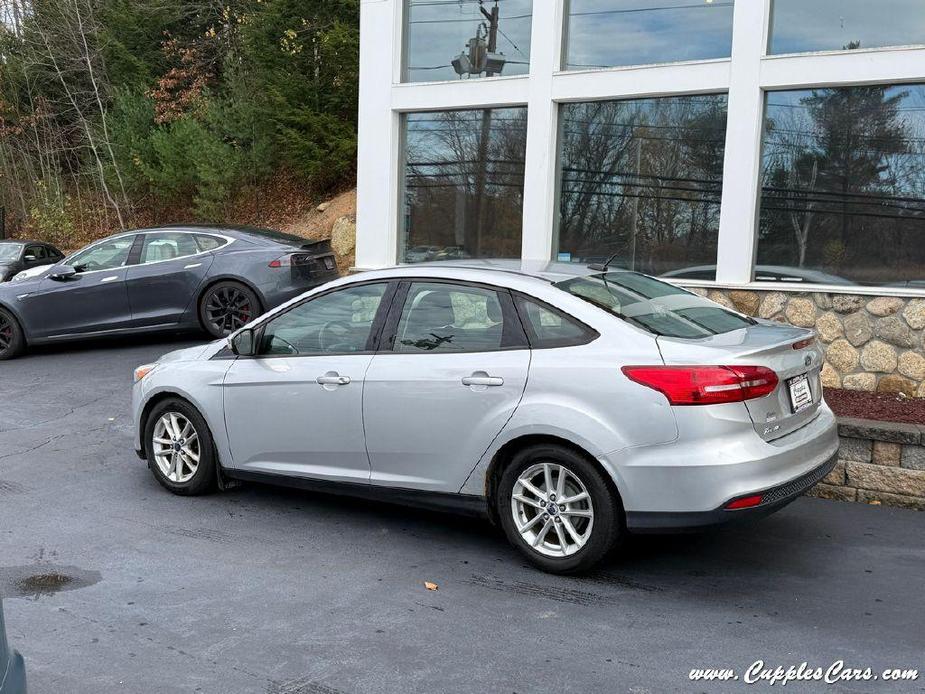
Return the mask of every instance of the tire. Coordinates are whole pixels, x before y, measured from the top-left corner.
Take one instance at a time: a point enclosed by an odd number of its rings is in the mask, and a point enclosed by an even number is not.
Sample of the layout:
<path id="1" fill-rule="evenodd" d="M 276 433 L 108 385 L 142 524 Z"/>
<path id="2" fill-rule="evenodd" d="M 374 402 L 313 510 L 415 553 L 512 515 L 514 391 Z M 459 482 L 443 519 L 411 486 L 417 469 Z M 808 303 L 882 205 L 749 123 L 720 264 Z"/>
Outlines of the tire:
<path id="1" fill-rule="evenodd" d="M 256 294 L 244 284 L 233 281 L 222 281 L 208 288 L 201 298 L 199 304 L 199 316 L 202 327 L 213 337 L 220 338 L 227 336 L 262 313 L 260 302 Z"/>
<path id="2" fill-rule="evenodd" d="M 553 444 L 543 444 L 528 447 L 516 453 L 502 473 L 495 500 L 497 516 L 508 539 L 532 564 L 545 571 L 558 574 L 571 574 L 587 571 L 600 562 L 617 544 L 625 534 L 622 502 L 597 467 L 582 455 L 566 447 Z M 559 486 L 559 473 L 565 471 L 565 504 Z M 547 465 L 552 482 L 552 492 L 545 484 Z M 556 502 L 550 506 L 551 495 L 558 492 Z M 533 491 L 523 484 L 523 479 L 533 486 Z"/>
<path id="3" fill-rule="evenodd" d="M 189 496 L 206 494 L 216 489 L 217 457 L 212 436 L 204 419 L 194 406 L 178 398 L 171 398 L 158 403 L 149 414 L 144 431 L 148 465 L 158 482 L 174 494 Z M 199 460 L 195 462 L 195 455 L 199 455 Z M 176 442 L 171 445 L 168 440 Z"/>
<path id="4" fill-rule="evenodd" d="M 11 313 L 0 307 L 0 361 L 14 358 L 20 355 L 25 349 L 25 337 L 21 327 L 16 319 Z"/>

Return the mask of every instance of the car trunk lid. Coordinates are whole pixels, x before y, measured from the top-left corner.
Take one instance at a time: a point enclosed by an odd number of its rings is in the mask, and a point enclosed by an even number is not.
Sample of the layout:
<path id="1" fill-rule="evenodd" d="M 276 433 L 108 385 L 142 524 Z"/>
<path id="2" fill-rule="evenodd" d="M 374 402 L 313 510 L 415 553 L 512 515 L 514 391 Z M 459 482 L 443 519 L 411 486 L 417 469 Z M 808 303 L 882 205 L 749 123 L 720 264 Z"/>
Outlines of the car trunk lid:
<path id="1" fill-rule="evenodd" d="M 821 374 L 822 354 L 811 330 L 781 325 L 770 321 L 759 321 L 748 327 L 701 339 L 688 339 L 664 336 L 656 337 L 665 364 L 742 365 L 762 366 L 772 369 L 780 379 L 777 388 L 767 396 L 744 401 L 757 434 L 769 441 L 790 433 L 803 426 L 815 417 L 822 400 Z M 794 396 L 790 393 L 793 384 Z"/>

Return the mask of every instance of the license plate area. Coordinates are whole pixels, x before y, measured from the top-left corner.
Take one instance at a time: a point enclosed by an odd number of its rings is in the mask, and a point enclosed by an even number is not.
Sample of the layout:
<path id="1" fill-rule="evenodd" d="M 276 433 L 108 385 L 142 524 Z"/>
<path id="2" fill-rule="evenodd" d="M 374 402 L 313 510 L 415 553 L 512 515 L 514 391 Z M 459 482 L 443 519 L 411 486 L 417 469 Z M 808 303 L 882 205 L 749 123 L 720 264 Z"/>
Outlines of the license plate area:
<path id="1" fill-rule="evenodd" d="M 807 374 L 802 374 L 787 380 L 787 384 L 792 412 L 797 413 L 813 405 L 813 397 L 812 392 Z"/>

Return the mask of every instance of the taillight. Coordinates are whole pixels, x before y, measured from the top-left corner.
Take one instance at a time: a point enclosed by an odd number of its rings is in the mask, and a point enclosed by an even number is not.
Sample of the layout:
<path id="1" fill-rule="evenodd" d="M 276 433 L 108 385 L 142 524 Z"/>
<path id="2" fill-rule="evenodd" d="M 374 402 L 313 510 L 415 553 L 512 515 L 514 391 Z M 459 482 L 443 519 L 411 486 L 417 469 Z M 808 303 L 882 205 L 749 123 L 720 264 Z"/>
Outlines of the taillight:
<path id="1" fill-rule="evenodd" d="M 765 396 L 773 392 L 779 383 L 775 372 L 764 366 L 626 366 L 621 370 L 630 380 L 663 393 L 672 405 L 703 405 L 739 402 Z"/>
<path id="2" fill-rule="evenodd" d="M 291 264 L 291 260 L 290 256 L 283 256 L 274 260 L 269 263 L 268 267 L 273 268 L 289 267 Z"/>
<path id="3" fill-rule="evenodd" d="M 311 262 L 311 256 L 306 254 L 296 253 L 282 256 L 268 263 L 270 268 L 278 268 L 305 265 Z"/>
<path id="4" fill-rule="evenodd" d="M 794 350 L 800 350 L 811 346 L 815 341 L 815 336 L 795 342 L 791 345 Z"/>

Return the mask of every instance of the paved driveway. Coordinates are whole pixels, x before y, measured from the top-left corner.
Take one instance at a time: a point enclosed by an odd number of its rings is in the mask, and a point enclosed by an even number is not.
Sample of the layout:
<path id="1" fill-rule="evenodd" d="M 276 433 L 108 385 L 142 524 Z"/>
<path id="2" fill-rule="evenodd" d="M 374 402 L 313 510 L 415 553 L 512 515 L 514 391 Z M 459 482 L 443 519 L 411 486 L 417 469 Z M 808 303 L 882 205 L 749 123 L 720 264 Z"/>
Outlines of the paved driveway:
<path id="1" fill-rule="evenodd" d="M 728 667 L 742 672 L 758 658 L 771 665 L 827 665 L 840 658 L 853 666 L 925 668 L 925 514 L 805 498 L 763 522 L 710 535 L 639 539 L 594 575 L 583 579 L 548 576 L 533 570 L 488 525 L 447 516 L 266 487 L 251 487 L 200 499 L 177 498 L 163 491 L 130 449 L 129 386 L 132 367 L 190 342 L 134 342 L 52 350 L 0 365 L 0 577 L 11 638 L 26 657 L 32 692 L 259 692 L 329 694 L 337 692 L 638 692 L 762 690 L 766 685 L 690 683 L 691 668 Z M 811 689 L 815 691 L 925 691 L 925 671 L 918 681 L 891 686 L 879 681 Z M 424 580 L 439 584 L 437 593 L 424 589 Z"/>

